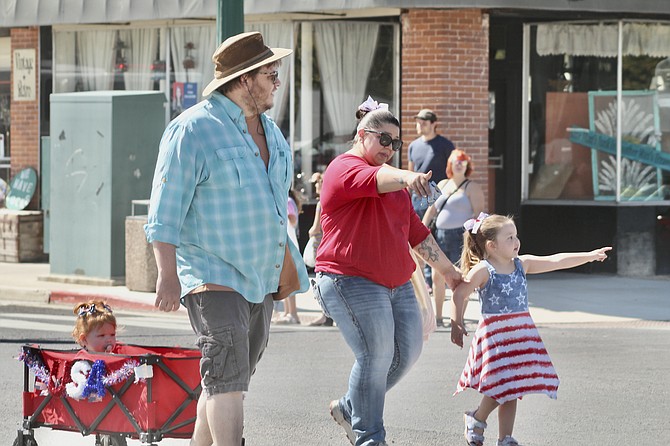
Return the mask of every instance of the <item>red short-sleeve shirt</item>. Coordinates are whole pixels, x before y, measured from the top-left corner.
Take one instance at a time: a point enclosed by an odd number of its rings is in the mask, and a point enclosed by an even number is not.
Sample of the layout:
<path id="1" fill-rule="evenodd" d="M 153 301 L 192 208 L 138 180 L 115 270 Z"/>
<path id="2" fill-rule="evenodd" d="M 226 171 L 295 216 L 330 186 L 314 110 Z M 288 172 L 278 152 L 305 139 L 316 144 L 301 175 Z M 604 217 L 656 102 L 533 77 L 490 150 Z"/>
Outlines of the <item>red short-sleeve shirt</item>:
<path id="1" fill-rule="evenodd" d="M 398 287 L 408 281 L 415 268 L 415 264 L 409 252 L 409 246 L 415 246 L 424 240 L 430 232 L 413 210 L 408 192 L 404 190 L 381 194 L 377 192 L 376 175 L 381 166 L 371 166 L 361 157 L 344 153 L 331 162 L 324 175 L 321 196 L 323 238 L 318 248 L 315 271 L 364 277 L 374 282 L 390 288 Z"/>

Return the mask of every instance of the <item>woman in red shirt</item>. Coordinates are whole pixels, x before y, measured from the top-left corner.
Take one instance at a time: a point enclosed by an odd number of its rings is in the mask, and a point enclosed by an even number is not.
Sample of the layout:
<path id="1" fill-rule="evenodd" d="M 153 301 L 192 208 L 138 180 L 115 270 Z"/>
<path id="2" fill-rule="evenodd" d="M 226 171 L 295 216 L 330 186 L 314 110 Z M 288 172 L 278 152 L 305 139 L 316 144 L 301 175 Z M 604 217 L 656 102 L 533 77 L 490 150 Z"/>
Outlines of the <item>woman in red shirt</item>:
<path id="1" fill-rule="evenodd" d="M 410 280 L 415 264 L 409 251 L 409 245 L 424 260 L 445 276 L 447 284 L 453 289 L 461 280 L 461 274 L 448 260 L 413 209 L 407 188 L 423 197 L 431 196 L 430 179 L 432 172 L 422 173 L 399 169 L 386 164 L 403 145 L 399 137 L 399 122 L 388 110 L 376 109 L 364 115 L 357 128 L 352 148 L 332 161 L 324 175 L 321 197 L 323 237 L 318 249 L 315 270 L 317 274 L 315 293 L 326 315 L 333 318 L 355 355 L 347 393 L 330 404 L 331 415 L 345 429 L 352 445 L 386 445 L 383 412 L 386 392 L 404 376 L 419 357 L 423 344 L 421 316 Z"/>

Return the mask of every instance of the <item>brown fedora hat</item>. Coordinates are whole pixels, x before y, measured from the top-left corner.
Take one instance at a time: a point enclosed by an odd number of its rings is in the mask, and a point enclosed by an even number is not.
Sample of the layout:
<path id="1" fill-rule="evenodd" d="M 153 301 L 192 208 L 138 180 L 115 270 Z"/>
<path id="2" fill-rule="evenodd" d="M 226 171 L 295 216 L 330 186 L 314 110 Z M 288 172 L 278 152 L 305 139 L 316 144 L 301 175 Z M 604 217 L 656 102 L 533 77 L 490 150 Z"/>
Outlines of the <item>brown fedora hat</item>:
<path id="1" fill-rule="evenodd" d="M 210 95 L 216 89 L 239 76 L 250 71 L 278 60 L 291 54 L 292 49 L 276 48 L 269 48 L 264 44 L 262 35 L 258 32 L 247 32 L 230 37 L 223 42 L 213 54 L 212 59 L 215 65 L 214 79 L 206 86 L 202 93 L 203 97 Z"/>

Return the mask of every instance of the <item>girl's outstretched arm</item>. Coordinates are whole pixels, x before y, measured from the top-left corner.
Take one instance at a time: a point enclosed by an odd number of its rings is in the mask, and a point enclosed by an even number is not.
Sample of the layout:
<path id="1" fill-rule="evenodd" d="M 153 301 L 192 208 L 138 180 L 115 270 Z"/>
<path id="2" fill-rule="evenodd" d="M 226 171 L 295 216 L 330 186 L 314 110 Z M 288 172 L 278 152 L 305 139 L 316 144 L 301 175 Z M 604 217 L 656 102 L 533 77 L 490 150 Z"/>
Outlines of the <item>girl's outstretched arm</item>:
<path id="1" fill-rule="evenodd" d="M 547 256 L 524 255 L 518 256 L 522 262 L 524 269 L 527 274 L 535 274 L 571 268 L 595 261 L 604 261 L 607 257 L 607 253 L 613 247 L 604 247 L 588 252 L 560 253 Z"/>
<path id="2" fill-rule="evenodd" d="M 451 309 L 451 342 L 463 348 L 463 335 L 467 336 L 467 332 L 464 325 L 464 315 L 467 305 L 469 296 L 478 288 L 488 281 L 488 270 L 484 265 L 480 264 L 469 271 L 466 280 L 457 286 L 454 290 L 450 305 Z"/>

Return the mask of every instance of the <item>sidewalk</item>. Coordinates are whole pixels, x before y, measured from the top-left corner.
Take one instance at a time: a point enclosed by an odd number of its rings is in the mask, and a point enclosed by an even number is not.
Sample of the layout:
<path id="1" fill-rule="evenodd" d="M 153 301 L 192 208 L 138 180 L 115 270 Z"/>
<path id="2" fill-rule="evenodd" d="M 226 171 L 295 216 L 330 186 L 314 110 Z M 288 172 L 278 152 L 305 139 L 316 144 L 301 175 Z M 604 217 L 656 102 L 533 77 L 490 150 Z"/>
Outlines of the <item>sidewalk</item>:
<path id="1" fill-rule="evenodd" d="M 536 323 L 608 323 L 640 321 L 670 321 L 670 278 L 643 279 L 613 276 L 590 275 L 564 272 L 529 276 L 528 283 L 531 312 Z M 90 298 L 101 298 L 107 300 L 114 308 L 130 310 L 146 310 L 157 311 L 154 306 L 155 293 L 130 291 L 124 286 L 99 286 L 65 283 L 41 280 L 49 275 L 50 268 L 48 263 L 0 263 L 0 300 L 39 303 L 60 303 L 69 305 Z M 297 295 L 297 304 L 301 321 L 304 325 L 319 317 L 321 311 L 311 291 Z M 471 301 L 466 312 L 466 319 L 477 320 L 479 316 L 479 307 L 476 301 Z M 448 301 L 443 312 L 448 315 Z M 185 312 L 182 306 L 180 312 Z"/>

